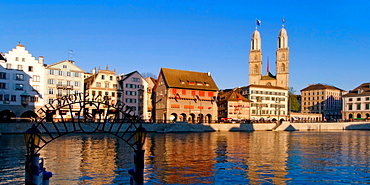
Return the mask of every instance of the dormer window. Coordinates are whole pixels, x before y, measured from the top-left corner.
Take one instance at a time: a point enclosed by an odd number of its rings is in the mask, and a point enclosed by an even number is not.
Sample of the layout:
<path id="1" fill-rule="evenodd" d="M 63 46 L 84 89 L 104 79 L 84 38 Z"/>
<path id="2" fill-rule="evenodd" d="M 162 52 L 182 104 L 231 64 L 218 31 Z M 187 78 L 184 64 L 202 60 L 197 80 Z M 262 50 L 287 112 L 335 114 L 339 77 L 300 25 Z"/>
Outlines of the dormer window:
<path id="1" fill-rule="evenodd" d="M 196 82 L 192 81 L 187 82 L 190 84 L 188 85 L 195 85 L 195 83 Z"/>

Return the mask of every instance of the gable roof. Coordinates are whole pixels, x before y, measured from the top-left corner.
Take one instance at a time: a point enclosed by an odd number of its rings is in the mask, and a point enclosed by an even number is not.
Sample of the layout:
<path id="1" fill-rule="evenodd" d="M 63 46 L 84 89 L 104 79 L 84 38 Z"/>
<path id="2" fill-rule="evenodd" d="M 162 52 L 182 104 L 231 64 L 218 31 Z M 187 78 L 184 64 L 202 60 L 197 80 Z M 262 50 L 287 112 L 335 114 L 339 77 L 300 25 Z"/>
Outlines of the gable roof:
<path id="1" fill-rule="evenodd" d="M 3 56 L 1 52 L 0 55 L 0 60 L 2 60 L 6 61 L 6 60 Z"/>
<path id="2" fill-rule="evenodd" d="M 179 70 L 175 69 L 161 68 L 161 71 L 159 76 L 162 76 L 168 88 L 176 88 L 191 89 L 206 90 L 217 91 L 219 90 L 213 79 L 209 73 L 195 72 L 191 71 Z"/>
<path id="3" fill-rule="evenodd" d="M 309 86 L 301 90 L 301 91 L 316 90 L 320 90 L 329 89 L 334 90 L 345 91 L 343 90 L 333 86 L 322 84 L 312 84 L 314 85 L 309 85 Z"/>
<path id="4" fill-rule="evenodd" d="M 87 72 L 81 69 L 81 68 L 74 64 L 74 61 L 68 60 L 62 60 L 64 61 L 57 62 L 46 66 L 46 68 L 52 68 L 52 69 L 56 67 L 56 66 L 61 64 L 64 63 L 68 63 L 66 64 L 71 65 L 73 66 L 78 70 L 77 71 L 82 72 L 86 73 Z M 71 70 L 71 71 L 75 71 L 77 70 Z"/>
<path id="5" fill-rule="evenodd" d="M 370 95 L 370 83 L 364 83 L 354 89 L 348 92 L 347 94 L 343 95 L 344 96 L 359 96 Z"/>
<path id="6" fill-rule="evenodd" d="M 240 100 L 244 102 L 252 102 L 252 101 L 246 98 L 240 94 L 240 88 L 235 88 L 237 89 L 230 90 L 232 91 L 220 92 L 219 97 L 222 97 L 220 101 L 240 101 Z"/>

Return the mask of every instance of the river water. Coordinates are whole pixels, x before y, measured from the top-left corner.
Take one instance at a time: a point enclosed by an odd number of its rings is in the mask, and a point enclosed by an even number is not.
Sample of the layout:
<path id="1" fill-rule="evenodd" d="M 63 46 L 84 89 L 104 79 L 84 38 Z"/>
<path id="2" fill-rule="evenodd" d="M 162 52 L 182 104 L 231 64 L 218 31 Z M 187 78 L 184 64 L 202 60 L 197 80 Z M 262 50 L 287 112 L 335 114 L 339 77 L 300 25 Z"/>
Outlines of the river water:
<path id="1" fill-rule="evenodd" d="M 149 133 L 145 146 L 145 184 L 333 184 L 370 184 L 370 131 L 328 131 L 290 132 L 256 131 L 254 132 L 222 132 L 200 133 Z M 97 184 L 129 184 L 128 169 L 133 168 L 133 150 L 124 142 L 109 134 L 95 134 L 91 135 L 81 134 L 70 134 L 54 140 L 39 152 L 44 159 L 46 168 L 53 173 L 50 184 Z M 24 159 L 25 150 L 23 134 L 16 135 L 3 135 L 0 139 L 0 184 L 24 184 Z"/>

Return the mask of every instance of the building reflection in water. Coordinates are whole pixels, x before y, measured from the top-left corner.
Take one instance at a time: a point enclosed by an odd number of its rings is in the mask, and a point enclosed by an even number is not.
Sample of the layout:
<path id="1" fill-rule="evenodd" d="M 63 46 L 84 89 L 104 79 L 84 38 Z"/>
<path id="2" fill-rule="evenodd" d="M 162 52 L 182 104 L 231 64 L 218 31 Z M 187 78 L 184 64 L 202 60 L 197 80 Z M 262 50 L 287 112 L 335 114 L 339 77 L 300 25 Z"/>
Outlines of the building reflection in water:
<path id="1" fill-rule="evenodd" d="M 287 175 L 287 154 L 290 132 L 255 132 L 251 133 L 229 132 L 213 132 L 215 133 L 169 134 L 152 134 L 151 140 L 147 142 L 146 148 L 148 157 L 146 161 L 146 172 L 148 180 L 152 179 L 162 184 L 186 184 L 209 183 L 230 183 L 235 181 L 255 184 L 266 183 L 281 184 L 288 180 L 285 176 Z"/>

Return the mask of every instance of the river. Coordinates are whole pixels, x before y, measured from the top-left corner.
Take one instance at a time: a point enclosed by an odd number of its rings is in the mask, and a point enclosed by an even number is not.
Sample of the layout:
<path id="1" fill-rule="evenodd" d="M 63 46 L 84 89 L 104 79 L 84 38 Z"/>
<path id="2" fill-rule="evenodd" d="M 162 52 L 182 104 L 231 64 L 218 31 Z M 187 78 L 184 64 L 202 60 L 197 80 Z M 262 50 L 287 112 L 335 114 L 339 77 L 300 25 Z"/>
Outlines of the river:
<path id="1" fill-rule="evenodd" d="M 364 184 L 370 184 L 370 145 L 370 131 L 323 131 L 291 132 L 255 131 L 253 132 L 221 132 L 199 133 L 149 133 L 145 146 L 145 163 L 144 178 L 145 184 L 333 184 L 347 184 L 351 183 Z M 50 184 L 66 185 L 73 184 L 129 184 L 128 169 L 133 168 L 133 149 L 114 136 L 107 134 L 70 134 L 54 140 L 39 152 L 45 161 L 46 170 L 53 173 Z M 26 151 L 23 135 L 19 134 L 11 134 L 0 137 L 0 184 L 24 184 L 24 155 Z"/>

